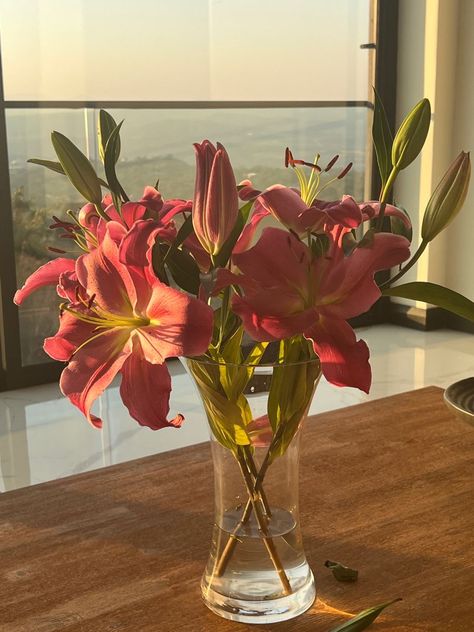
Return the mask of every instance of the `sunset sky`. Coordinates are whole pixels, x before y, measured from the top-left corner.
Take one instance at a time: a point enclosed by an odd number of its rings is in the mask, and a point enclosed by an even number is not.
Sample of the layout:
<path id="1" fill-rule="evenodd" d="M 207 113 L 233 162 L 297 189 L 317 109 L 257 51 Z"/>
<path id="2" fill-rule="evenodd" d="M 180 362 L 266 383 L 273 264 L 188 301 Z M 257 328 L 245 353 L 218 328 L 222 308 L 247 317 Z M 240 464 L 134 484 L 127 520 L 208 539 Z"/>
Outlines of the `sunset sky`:
<path id="1" fill-rule="evenodd" d="M 368 41 L 370 0 L 0 0 L 0 27 L 5 95 L 6 100 L 79 100 L 83 99 L 146 100 L 367 100 L 367 50 L 360 50 L 359 45 Z"/>

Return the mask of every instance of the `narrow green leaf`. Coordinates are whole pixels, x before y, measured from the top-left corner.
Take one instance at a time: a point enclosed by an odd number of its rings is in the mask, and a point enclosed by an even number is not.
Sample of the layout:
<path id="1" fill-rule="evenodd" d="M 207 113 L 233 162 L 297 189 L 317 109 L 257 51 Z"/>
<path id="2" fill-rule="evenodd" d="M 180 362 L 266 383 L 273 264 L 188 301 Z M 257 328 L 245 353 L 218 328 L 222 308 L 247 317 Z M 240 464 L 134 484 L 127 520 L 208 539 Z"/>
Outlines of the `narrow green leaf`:
<path id="1" fill-rule="evenodd" d="M 53 161 L 40 159 L 36 159 L 28 159 L 27 162 L 38 165 L 43 166 L 48 169 L 63 175 L 67 175 L 66 174 L 60 162 Z"/>
<path id="2" fill-rule="evenodd" d="M 385 289 L 381 293 L 388 296 L 393 296 L 422 301 L 442 308 L 470 321 L 474 322 L 474 302 L 473 302 L 457 292 L 436 284 L 428 282 L 413 282 Z"/>
<path id="3" fill-rule="evenodd" d="M 269 393 L 267 407 L 268 417 L 274 433 L 274 438 L 270 447 L 270 457 L 271 461 L 285 452 L 298 429 L 311 401 L 316 383 L 320 375 L 320 365 L 316 358 L 310 355 L 308 342 L 299 337 L 282 341 L 280 348 L 280 360 L 284 364 L 274 368 Z M 313 362 L 306 361 L 314 358 Z"/>
<path id="4" fill-rule="evenodd" d="M 85 155 L 65 136 L 59 132 L 53 131 L 51 135 L 52 143 L 61 165 L 65 173 L 72 184 L 86 200 L 100 206 L 102 198 L 101 187 L 99 179 L 92 165 Z"/>
<path id="5" fill-rule="evenodd" d="M 374 88 L 374 111 L 372 131 L 372 135 L 377 162 L 383 188 L 389 176 L 392 167 L 391 158 L 391 154 L 393 138 L 383 104 L 376 90 Z"/>
<path id="6" fill-rule="evenodd" d="M 391 157 L 392 165 L 399 170 L 405 168 L 414 161 L 422 149 L 428 133 L 431 119 L 431 109 L 429 100 L 425 98 L 418 103 L 405 118 L 396 134 L 392 147 L 392 155 Z"/>
<path id="7" fill-rule="evenodd" d="M 341 582 L 353 582 L 357 581 L 358 577 L 358 571 L 342 564 L 334 561 L 327 560 L 324 565 L 331 570 L 333 575 L 335 579 Z"/>
<path id="8" fill-rule="evenodd" d="M 219 365 L 211 362 L 205 364 L 201 362 L 188 359 L 188 366 L 195 380 L 205 408 L 210 427 L 215 437 L 222 445 L 235 453 L 238 445 L 250 445 L 250 440 L 245 429 L 245 422 L 243 418 L 246 403 L 240 402 L 236 403 L 231 401 L 224 395 L 220 381 Z"/>
<path id="9" fill-rule="evenodd" d="M 398 598 L 391 601 L 372 607 L 361 612 L 355 617 L 332 629 L 330 632 L 360 632 L 370 626 L 385 608 L 401 600 L 401 598 Z"/>
<path id="10" fill-rule="evenodd" d="M 106 145 L 104 159 L 104 167 L 107 180 L 111 190 L 117 197 L 121 196 L 124 200 L 129 201 L 116 175 L 116 165 L 120 152 L 120 130 L 124 121 L 121 121 L 114 129 L 109 136 Z"/>
<path id="11" fill-rule="evenodd" d="M 52 171 L 60 174 L 66 176 L 66 174 L 60 162 L 53 161 L 40 159 L 36 159 L 28 159 L 27 162 L 30 163 L 42 166 Z M 100 185 L 105 188 L 109 188 L 107 183 L 103 180 L 99 178 Z"/>
<path id="12" fill-rule="evenodd" d="M 224 244 L 216 257 L 215 264 L 216 262 L 216 267 L 225 267 L 232 253 L 232 251 L 247 221 L 254 202 L 252 199 L 240 208 L 236 223 L 230 235 Z"/>
<path id="13" fill-rule="evenodd" d="M 104 164 L 107 143 L 112 133 L 117 126 L 117 124 L 113 117 L 106 111 L 101 109 L 99 113 L 98 126 L 98 140 L 99 154 L 102 161 Z M 115 148 L 115 163 L 117 162 L 120 155 L 121 146 L 119 138 Z"/>

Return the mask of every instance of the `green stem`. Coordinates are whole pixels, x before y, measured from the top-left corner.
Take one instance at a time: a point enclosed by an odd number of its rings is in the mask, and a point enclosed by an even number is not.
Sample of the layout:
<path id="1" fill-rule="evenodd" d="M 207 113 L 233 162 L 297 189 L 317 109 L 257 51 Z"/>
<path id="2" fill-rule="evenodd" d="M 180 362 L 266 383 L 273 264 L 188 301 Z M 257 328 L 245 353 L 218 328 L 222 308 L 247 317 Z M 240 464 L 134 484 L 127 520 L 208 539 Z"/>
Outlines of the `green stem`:
<path id="1" fill-rule="evenodd" d="M 251 503 L 262 539 L 270 558 L 282 584 L 284 594 L 288 595 L 292 593 L 292 588 L 281 561 L 275 544 L 269 533 L 265 518 L 259 500 L 259 496 L 255 489 L 251 474 L 247 467 L 245 458 L 241 452 L 237 452 L 237 460 L 248 491 Z"/>
<path id="2" fill-rule="evenodd" d="M 242 516 L 239 522 L 235 527 L 229 538 L 219 559 L 216 568 L 216 576 L 222 576 L 239 540 L 237 535 L 242 526 L 246 525 L 250 518 L 252 511 L 252 503 L 250 497 L 244 509 Z M 264 503 L 263 499 L 265 496 L 263 488 L 263 482 L 270 463 L 271 446 L 270 446 L 259 470 L 255 477 L 254 486 L 255 492 L 259 495 L 262 500 L 262 504 Z M 279 439 L 283 425 L 280 425 L 271 444 Z M 265 502 L 268 507 L 268 502 L 265 497 Z M 268 508 L 267 515 L 269 510 Z"/>
<path id="3" fill-rule="evenodd" d="M 380 198 L 380 202 L 381 206 L 377 226 L 377 232 L 382 230 L 386 204 L 390 191 L 399 172 L 398 167 L 394 166 L 391 171 L 386 183 L 382 191 Z"/>
<path id="4" fill-rule="evenodd" d="M 270 518 L 271 516 L 271 509 L 269 504 L 265 493 L 260 483 L 258 490 L 257 487 L 257 480 L 259 476 L 259 472 L 257 469 L 255 462 L 251 453 L 250 446 L 246 445 L 247 446 L 243 446 L 243 450 L 247 463 L 249 469 L 251 473 L 255 480 L 254 484 L 255 488 L 258 493 L 265 511 L 267 517 Z"/>
<path id="5" fill-rule="evenodd" d="M 426 248 L 429 242 L 422 241 L 420 245 L 414 255 L 406 265 L 395 275 L 384 283 L 379 286 L 381 290 L 391 286 L 394 282 L 398 280 L 408 272 L 418 260 L 421 256 Z"/>

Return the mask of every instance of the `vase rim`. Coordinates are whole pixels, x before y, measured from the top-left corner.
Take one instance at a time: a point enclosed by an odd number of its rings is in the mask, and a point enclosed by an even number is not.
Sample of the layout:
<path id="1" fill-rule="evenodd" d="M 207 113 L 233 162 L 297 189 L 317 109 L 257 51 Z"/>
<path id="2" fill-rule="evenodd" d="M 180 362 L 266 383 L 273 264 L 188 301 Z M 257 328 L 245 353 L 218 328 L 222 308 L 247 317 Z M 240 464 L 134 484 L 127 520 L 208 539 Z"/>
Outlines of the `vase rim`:
<path id="1" fill-rule="evenodd" d="M 320 361 L 318 357 L 308 359 L 295 362 L 276 362 L 256 363 L 242 362 L 240 363 L 215 360 L 207 356 L 201 356 L 197 357 L 185 357 L 185 361 L 192 361 L 200 364 L 231 367 L 245 367 L 257 369 L 272 369 L 277 367 L 288 366 L 310 365 L 315 364 L 320 365 Z"/>

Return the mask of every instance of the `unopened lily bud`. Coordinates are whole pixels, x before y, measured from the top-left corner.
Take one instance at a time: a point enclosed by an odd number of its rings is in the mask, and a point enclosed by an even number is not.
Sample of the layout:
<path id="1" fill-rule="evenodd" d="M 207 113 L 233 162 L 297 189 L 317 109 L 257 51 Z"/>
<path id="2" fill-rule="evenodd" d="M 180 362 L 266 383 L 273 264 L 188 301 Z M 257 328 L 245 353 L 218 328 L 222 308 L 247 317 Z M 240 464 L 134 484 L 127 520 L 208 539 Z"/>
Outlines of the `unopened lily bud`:
<path id="1" fill-rule="evenodd" d="M 400 170 L 406 168 L 419 154 L 424 144 L 429 129 L 431 116 L 431 109 L 429 100 L 424 98 L 415 106 L 403 121 L 395 137 L 392 147 L 392 165 Z"/>
<path id="2" fill-rule="evenodd" d="M 421 235 L 423 241 L 428 242 L 434 239 L 454 218 L 460 210 L 465 200 L 468 191 L 471 169 L 469 153 L 462 151 L 448 169 L 433 193 L 427 205 L 424 215 L 422 224 Z"/>
<path id="3" fill-rule="evenodd" d="M 194 144 L 196 157 L 196 176 L 194 197 L 192 213 L 193 225 L 196 236 L 203 247 L 211 256 L 217 255 L 226 241 L 235 225 L 238 214 L 238 192 L 235 178 L 228 155 L 224 147 L 218 142 L 216 148 L 210 141 L 206 140 L 201 143 Z"/>

